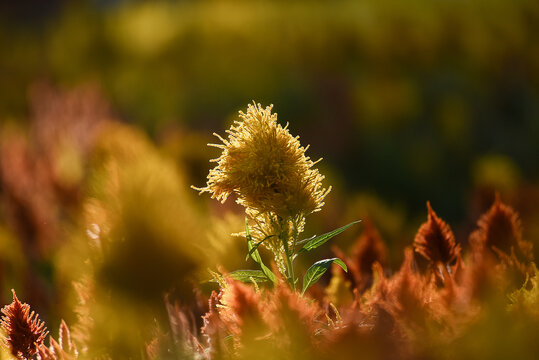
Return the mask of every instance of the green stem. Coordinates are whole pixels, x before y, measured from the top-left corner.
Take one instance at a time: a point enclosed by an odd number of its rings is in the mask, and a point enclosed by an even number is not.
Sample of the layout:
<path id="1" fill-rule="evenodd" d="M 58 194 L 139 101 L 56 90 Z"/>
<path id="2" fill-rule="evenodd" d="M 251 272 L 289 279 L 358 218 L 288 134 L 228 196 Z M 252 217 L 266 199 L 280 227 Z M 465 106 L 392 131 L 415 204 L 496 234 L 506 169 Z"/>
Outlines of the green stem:
<path id="1" fill-rule="evenodd" d="M 287 259 L 289 264 L 291 277 L 292 285 L 293 290 L 296 291 L 296 283 L 295 276 L 294 272 L 293 259 L 292 260 L 293 253 L 289 255 L 291 256 L 287 256 Z"/>
<path id="2" fill-rule="evenodd" d="M 291 286 L 294 291 L 296 290 L 295 283 L 295 278 L 293 266 L 293 262 L 292 262 L 291 258 L 293 254 L 290 254 L 290 253 L 288 245 L 288 239 L 283 236 L 283 232 L 279 236 L 283 244 L 284 249 L 287 262 L 287 268 L 289 276 L 289 282 Z"/>
<path id="3" fill-rule="evenodd" d="M 292 272 L 294 272 L 294 268 L 295 252 L 296 242 L 298 238 L 298 233 L 297 228 L 296 221 L 293 221 L 292 246 L 292 251 L 290 254 L 290 265 L 292 269 Z M 295 277 L 293 280 L 294 282 L 293 289 L 296 290 L 295 281 Z"/>

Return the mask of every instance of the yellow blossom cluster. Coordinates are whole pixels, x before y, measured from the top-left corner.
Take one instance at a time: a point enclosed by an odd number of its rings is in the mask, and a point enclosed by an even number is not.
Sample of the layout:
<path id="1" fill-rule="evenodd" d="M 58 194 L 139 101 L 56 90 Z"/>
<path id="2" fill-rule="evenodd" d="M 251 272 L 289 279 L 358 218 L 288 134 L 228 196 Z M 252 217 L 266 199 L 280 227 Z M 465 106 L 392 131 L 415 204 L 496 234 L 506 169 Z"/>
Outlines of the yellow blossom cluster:
<path id="1" fill-rule="evenodd" d="M 284 127 L 277 123 L 277 113 L 271 113 L 272 105 L 263 108 L 259 103 L 248 104 L 247 113 L 240 112 L 240 119 L 227 131 L 228 135 L 227 139 L 215 134 L 223 144 L 208 144 L 223 150 L 221 156 L 211 161 L 217 162 L 217 166 L 210 170 L 206 187 L 194 189 L 210 193 L 211 197 L 223 202 L 233 193 L 237 198 L 237 202 L 246 208 L 246 212 L 254 223 L 253 234 L 255 238 L 268 240 L 265 244 L 276 256 L 277 265 L 282 265 L 283 241 L 291 244 L 303 230 L 305 216 L 320 210 L 324 204 L 323 200 L 332 188 L 325 189 L 321 183 L 324 178 L 314 166 L 318 161 L 314 162 L 305 154 L 308 148 L 300 145 L 299 137 L 293 137 L 288 130 L 288 124 Z"/>
<path id="2" fill-rule="evenodd" d="M 259 104 L 248 104 L 247 114 L 240 111 L 241 121 L 235 121 L 234 125 L 227 131 L 229 135 L 227 140 L 216 134 L 224 144 L 208 144 L 223 149 L 221 156 L 215 160 L 218 165 L 209 172 L 207 186 L 198 190 L 211 193 L 212 197 L 224 202 L 230 194 L 236 194 L 238 203 L 259 213 L 272 213 L 284 219 L 300 214 L 306 215 L 320 210 L 323 205 L 323 200 L 329 191 L 322 187 L 323 176 L 312 166 L 316 164 L 305 155 L 307 147 L 302 147 L 297 137 L 293 137 L 287 129 L 288 125 L 284 127 L 277 123 L 277 114 L 271 114 L 272 105 L 264 108 Z"/>

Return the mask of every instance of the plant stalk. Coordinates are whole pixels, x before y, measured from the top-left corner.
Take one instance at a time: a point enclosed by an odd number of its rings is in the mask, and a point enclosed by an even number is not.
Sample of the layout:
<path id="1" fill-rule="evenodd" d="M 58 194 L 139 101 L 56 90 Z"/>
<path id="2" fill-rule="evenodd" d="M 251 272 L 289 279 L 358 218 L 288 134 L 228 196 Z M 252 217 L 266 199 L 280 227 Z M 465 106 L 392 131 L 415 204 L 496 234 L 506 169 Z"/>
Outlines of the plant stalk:
<path id="1" fill-rule="evenodd" d="M 287 267 L 289 278 L 289 282 L 291 286 L 294 291 L 296 290 L 295 281 L 295 277 L 294 273 L 293 262 L 291 258 L 293 254 L 290 254 L 289 248 L 288 245 L 288 240 L 284 235 L 282 232 L 279 236 L 283 244 L 284 249 L 287 262 Z"/>

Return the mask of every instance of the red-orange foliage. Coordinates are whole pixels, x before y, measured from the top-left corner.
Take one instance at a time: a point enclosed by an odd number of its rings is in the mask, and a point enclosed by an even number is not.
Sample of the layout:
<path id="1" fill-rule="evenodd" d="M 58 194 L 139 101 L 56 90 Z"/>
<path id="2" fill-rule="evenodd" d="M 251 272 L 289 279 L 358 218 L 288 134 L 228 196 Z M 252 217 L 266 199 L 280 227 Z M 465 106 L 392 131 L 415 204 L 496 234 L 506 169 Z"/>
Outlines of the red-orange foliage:
<path id="1" fill-rule="evenodd" d="M 313 351 L 316 341 L 315 334 L 321 327 L 322 322 L 317 319 L 321 312 L 316 303 L 311 302 L 308 298 L 302 297 L 299 293 L 292 291 L 289 287 L 284 284 L 280 284 L 278 288 L 273 292 L 269 299 L 270 319 L 270 324 L 274 333 L 278 335 L 283 346 L 296 355 L 301 355 L 308 358 L 309 353 Z"/>
<path id="2" fill-rule="evenodd" d="M 234 335 L 236 342 L 241 343 L 261 337 L 267 334 L 269 330 L 262 305 L 261 295 L 254 290 L 253 287 L 234 280 L 229 280 L 227 284 L 227 288 L 223 290 L 220 302 L 224 306 L 220 309 L 219 313 L 225 327 L 230 333 Z"/>
<path id="3" fill-rule="evenodd" d="M 343 273 L 344 277 L 351 282 L 351 287 L 357 289 L 360 294 L 372 286 L 372 268 L 375 263 L 379 263 L 383 268 L 387 267 L 387 248 L 374 224 L 368 218 L 364 220 L 364 230 L 353 246 L 350 257 L 337 247 L 332 248 L 333 252 L 344 261 L 348 268 L 348 272 L 344 273 L 340 267 L 333 267 L 334 270 Z"/>
<path id="4" fill-rule="evenodd" d="M 10 225 L 15 230 L 23 245 L 32 248 L 32 254 L 38 249 L 44 249 L 57 238 L 57 222 L 55 217 L 57 209 L 57 200 L 55 196 L 50 170 L 45 162 L 38 158 L 26 139 L 22 135 L 15 134 L 4 135 L 0 142 L 0 186 L 3 190 L 1 199 Z"/>
<path id="5" fill-rule="evenodd" d="M 334 250 L 347 261 L 351 275 L 348 279 L 354 286 L 342 287 L 354 300 L 334 305 L 293 291 L 281 277 L 276 284 L 254 286 L 227 278 L 226 284 L 219 293 L 212 292 L 200 333 L 192 307 L 167 304 L 171 332 L 158 330 L 153 341 L 146 344 L 146 356 L 151 359 L 158 359 L 171 353 L 181 358 L 192 355 L 211 360 L 305 358 L 323 360 L 358 354 L 365 358 L 388 359 L 405 359 L 420 358 L 429 352 L 428 346 L 451 344 L 467 334 L 488 312 L 493 297 L 505 299 L 508 284 L 518 288 L 525 282 L 514 273 L 529 275 L 534 267 L 531 255 L 531 244 L 523 240 L 518 217 L 515 211 L 498 200 L 478 223 L 479 228 L 472 236 L 471 253 L 463 257 L 450 227 L 436 215 L 428 203 L 428 220 L 420 228 L 414 240 L 414 248 L 409 247 L 404 250 L 404 260 L 399 270 L 392 276 L 388 276 L 386 249 L 376 229 L 367 220 L 365 230 L 353 248 L 352 256 L 348 257 L 339 249 Z M 70 360 L 78 357 L 77 349 L 71 341 L 68 326 L 61 322 L 59 342 L 51 338 L 49 348 L 42 344 L 46 334 L 44 325 L 33 313 L 29 315 L 29 306 L 19 302 L 14 293 L 14 302 L 3 309 L 2 325 L 7 335 L 6 342 L 14 355 L 25 360 L 37 354 L 43 360 Z M 428 262 L 427 272 L 419 269 L 414 254 Z M 79 311 L 79 327 L 90 328 L 83 318 L 90 314 Z M 89 286 L 79 286 L 79 291 L 88 298 L 92 292 Z M 208 341 L 201 341 L 200 334 Z"/>
<path id="6" fill-rule="evenodd" d="M 72 360 L 78 358 L 78 351 L 71 339 L 70 331 L 67 325 L 63 319 L 59 329 L 59 339 L 57 342 L 53 337 L 49 337 L 50 344 L 48 348 L 44 344 L 39 347 L 38 352 L 41 360 Z"/>
<path id="7" fill-rule="evenodd" d="M 110 118 L 108 106 L 96 86 L 82 86 L 71 91 L 63 92 L 42 83 L 32 86 L 30 93 L 31 113 L 30 126 L 27 136 L 11 132 L 0 133 L 0 188 L 4 189 L 0 197 L 0 202 L 4 202 L 9 221 L 25 244 L 34 247 L 28 252 L 33 253 L 38 249 L 42 251 L 47 250 L 60 239 L 59 230 L 59 221 L 61 216 L 66 216 L 60 211 L 77 204 L 81 198 L 82 178 L 66 172 L 63 166 L 66 154 L 75 154 L 84 164 L 92 147 L 101 125 Z"/>
<path id="8" fill-rule="evenodd" d="M 192 309 L 188 306 L 183 306 L 176 302 L 172 304 L 167 300 L 166 304 L 170 327 L 172 331 L 172 338 L 178 349 L 181 354 L 203 352 L 203 346 L 199 343 L 197 335 L 198 335 L 196 319 Z M 161 341 L 166 345 L 166 340 L 165 342 L 166 336 L 160 336 L 162 337 Z M 162 346 L 165 350 L 167 346 Z M 159 355 L 154 358 L 158 359 Z"/>
<path id="9" fill-rule="evenodd" d="M 405 258 L 400 270 L 390 281 L 388 289 L 388 299 L 383 305 L 387 312 L 392 315 L 398 320 L 405 323 L 407 327 L 412 327 L 416 332 L 424 329 L 429 318 L 428 307 L 435 297 L 434 284 L 428 279 L 421 276 L 418 272 L 414 270 L 414 258 L 412 248 L 407 248 L 405 251 Z"/>
<path id="10" fill-rule="evenodd" d="M 496 267 L 496 276 L 499 284 L 504 283 L 500 280 L 509 281 L 505 285 L 514 289 L 521 287 L 527 276 L 531 276 L 533 272 L 532 261 L 533 263 L 533 244 L 523 239 L 521 222 L 517 212 L 509 206 L 503 203 L 498 195 L 496 195 L 495 201 L 487 212 L 481 216 L 477 223 L 478 229 L 473 232 L 470 236 L 470 242 L 474 253 L 483 253 L 483 261 L 494 263 Z"/>
<path id="11" fill-rule="evenodd" d="M 387 248 L 374 224 L 367 218 L 364 222 L 364 230 L 353 248 L 351 253 L 356 265 L 358 268 L 360 273 L 365 274 L 371 274 L 373 265 L 376 261 L 383 267 L 387 267 Z"/>
<path id="12" fill-rule="evenodd" d="M 226 335 L 223 321 L 221 319 L 218 307 L 222 293 L 218 293 L 213 290 L 208 302 L 208 312 L 203 317 L 203 326 L 201 329 L 202 334 L 207 337 L 207 343 L 209 351 L 209 355 L 211 359 L 220 358 L 224 350 L 223 340 Z"/>

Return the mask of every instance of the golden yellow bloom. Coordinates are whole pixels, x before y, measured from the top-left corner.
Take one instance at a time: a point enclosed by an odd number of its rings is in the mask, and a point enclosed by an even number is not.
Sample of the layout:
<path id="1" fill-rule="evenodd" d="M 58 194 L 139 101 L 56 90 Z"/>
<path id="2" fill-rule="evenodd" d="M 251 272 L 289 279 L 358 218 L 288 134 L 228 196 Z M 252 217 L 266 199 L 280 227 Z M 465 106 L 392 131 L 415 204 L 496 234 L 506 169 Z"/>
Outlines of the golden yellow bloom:
<path id="1" fill-rule="evenodd" d="M 305 155 L 307 147 L 302 147 L 297 137 L 292 137 L 287 128 L 277 123 L 277 114 L 271 114 L 272 105 L 265 108 L 253 103 L 248 105 L 247 113 L 240 112 L 241 121 L 237 121 L 227 132 L 229 136 L 225 139 L 215 134 L 224 144 L 210 144 L 223 150 L 221 156 L 214 160 L 219 164 L 210 171 L 206 187 L 197 190 L 211 193 L 212 197 L 224 202 L 230 194 L 236 194 L 238 203 L 258 213 L 272 213 L 283 219 L 300 215 L 304 216 L 320 210 L 323 205 L 323 200 L 329 191 L 322 187 L 323 176 L 312 166 L 316 164 Z"/>

